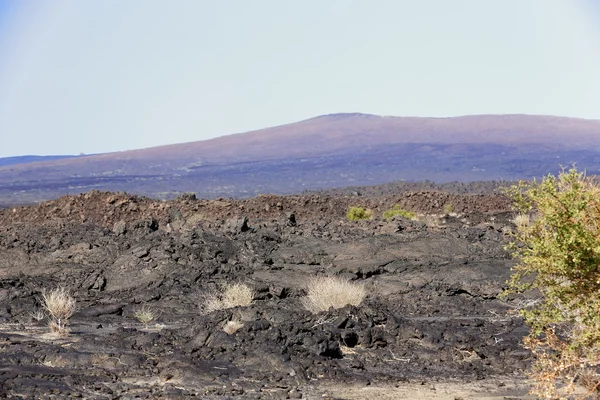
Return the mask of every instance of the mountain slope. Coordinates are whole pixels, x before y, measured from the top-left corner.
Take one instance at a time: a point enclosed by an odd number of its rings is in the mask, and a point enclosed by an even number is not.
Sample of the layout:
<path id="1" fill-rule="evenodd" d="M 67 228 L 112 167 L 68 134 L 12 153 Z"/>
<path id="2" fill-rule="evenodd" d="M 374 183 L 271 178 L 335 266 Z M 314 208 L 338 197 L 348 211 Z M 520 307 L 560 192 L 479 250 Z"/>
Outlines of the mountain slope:
<path id="1" fill-rule="evenodd" d="M 354 113 L 325 115 L 296 123 L 202 141 L 76 158 L 0 167 L 0 203 L 7 201 L 48 198 L 59 194 L 74 193 L 95 188 L 128 191 L 143 194 L 166 197 L 189 191 L 208 197 L 227 196 L 249 196 L 264 192 L 289 193 L 306 189 L 377 183 L 395 180 L 463 181 L 528 178 L 558 171 L 559 166 L 575 163 L 595 174 L 600 164 L 600 121 L 547 116 L 515 115 L 488 115 L 445 118 L 389 117 Z"/>
<path id="2" fill-rule="evenodd" d="M 80 156 L 73 156 L 69 155 L 63 156 L 58 155 L 56 156 L 44 156 L 28 155 L 23 156 L 7 157 L 0 158 L 0 167 L 13 165 L 20 164 L 25 164 L 35 162 L 52 161 L 62 159 L 78 157 Z"/>

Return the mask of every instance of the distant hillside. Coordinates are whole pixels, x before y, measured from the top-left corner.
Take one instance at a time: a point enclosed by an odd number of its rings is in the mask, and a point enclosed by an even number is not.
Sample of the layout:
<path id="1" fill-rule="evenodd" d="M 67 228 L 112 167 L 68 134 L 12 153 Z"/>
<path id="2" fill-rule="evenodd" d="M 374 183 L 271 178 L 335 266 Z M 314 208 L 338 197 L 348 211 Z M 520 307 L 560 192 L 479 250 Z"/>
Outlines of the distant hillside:
<path id="1" fill-rule="evenodd" d="M 49 156 L 24 155 L 26 156 L 22 156 L 8 157 L 0 158 L 0 167 L 13 165 L 20 164 L 25 164 L 35 162 L 48 161 L 52 161 L 70 158 L 79 157 L 79 156 L 66 155 L 62 156 L 59 155 Z"/>
<path id="2" fill-rule="evenodd" d="M 515 115 L 488 115 L 440 118 L 391 117 L 355 113 L 325 115 L 296 123 L 202 141 L 106 154 L 0 167 L 0 204 L 38 200 L 95 189 L 124 191 L 164 198 L 175 196 L 183 192 L 194 192 L 203 197 L 247 197 L 262 193 L 295 193 L 310 189 L 379 184 L 392 181 L 410 181 L 429 180 L 437 182 L 523 179 L 557 172 L 561 165 L 569 166 L 574 163 L 591 174 L 600 173 L 600 121 L 547 116 Z"/>

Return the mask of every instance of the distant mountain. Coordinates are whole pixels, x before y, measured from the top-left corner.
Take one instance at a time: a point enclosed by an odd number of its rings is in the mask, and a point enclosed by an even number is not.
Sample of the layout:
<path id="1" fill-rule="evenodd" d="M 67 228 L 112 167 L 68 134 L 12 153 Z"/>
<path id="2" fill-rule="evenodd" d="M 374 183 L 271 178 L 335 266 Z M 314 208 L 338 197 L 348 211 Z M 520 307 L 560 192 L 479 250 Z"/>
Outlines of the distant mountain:
<path id="1" fill-rule="evenodd" d="M 326 115 L 295 123 L 202 141 L 106 154 L 0 167 L 0 203 L 34 201 L 93 189 L 125 191 L 159 197 L 172 197 L 184 192 L 194 192 L 203 197 L 244 197 L 264 193 L 291 193 L 312 189 L 375 184 L 396 181 L 430 180 L 438 182 L 524 179 L 557 172 L 561 165 L 568 166 L 574 163 L 591 174 L 600 173 L 600 121 L 548 116 L 516 115 L 487 115 L 441 118 L 397 117 L 352 113 Z"/>
<path id="2" fill-rule="evenodd" d="M 30 155 L 21 156 L 9 157 L 0 158 L 0 167 L 18 164 L 25 164 L 35 162 L 47 161 L 51 161 L 69 158 L 79 157 L 80 156 L 64 155 L 42 156 Z"/>

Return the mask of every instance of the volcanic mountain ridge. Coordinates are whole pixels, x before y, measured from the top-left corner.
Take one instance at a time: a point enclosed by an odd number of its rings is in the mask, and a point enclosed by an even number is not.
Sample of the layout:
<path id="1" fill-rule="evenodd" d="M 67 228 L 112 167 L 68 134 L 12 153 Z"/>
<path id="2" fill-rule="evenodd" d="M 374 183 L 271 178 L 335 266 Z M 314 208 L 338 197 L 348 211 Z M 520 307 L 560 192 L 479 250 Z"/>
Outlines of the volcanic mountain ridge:
<path id="1" fill-rule="evenodd" d="M 546 116 L 516 115 L 488 115 L 440 118 L 393 117 L 352 113 L 326 115 L 295 123 L 202 141 L 121 152 L 11 165 L 0 167 L 0 204 L 32 203 L 66 194 L 74 194 L 94 189 L 127 192 L 161 198 L 173 198 L 185 192 L 193 192 L 204 198 L 229 197 L 250 197 L 263 193 L 288 194 L 314 189 L 377 184 L 395 181 L 416 181 L 429 180 L 437 182 L 503 180 L 526 179 L 559 171 L 560 167 L 575 164 L 593 174 L 600 173 L 600 121 Z"/>

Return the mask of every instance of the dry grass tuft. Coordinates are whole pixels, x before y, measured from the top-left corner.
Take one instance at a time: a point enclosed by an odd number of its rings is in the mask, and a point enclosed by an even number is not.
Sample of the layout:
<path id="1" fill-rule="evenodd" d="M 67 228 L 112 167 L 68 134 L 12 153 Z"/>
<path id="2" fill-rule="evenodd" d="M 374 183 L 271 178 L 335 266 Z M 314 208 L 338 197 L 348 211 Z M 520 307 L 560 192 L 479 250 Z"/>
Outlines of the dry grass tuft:
<path id="1" fill-rule="evenodd" d="M 245 284 L 238 283 L 226 285 L 221 293 L 213 293 L 205 297 L 204 312 L 209 313 L 218 310 L 226 309 L 241 306 L 246 306 L 250 305 L 254 298 L 255 293 L 252 288 Z"/>
<path id="2" fill-rule="evenodd" d="M 51 320 L 49 324 L 51 331 L 63 335 L 68 333 L 66 326 L 68 319 L 74 314 L 76 301 L 64 287 L 59 287 L 49 291 L 42 291 L 42 305 L 51 317 Z"/>
<path id="3" fill-rule="evenodd" d="M 427 214 L 429 215 L 423 215 L 418 217 L 416 220 L 420 220 L 421 222 L 425 223 L 427 227 L 435 228 L 439 228 L 442 224 L 442 219 L 437 215 L 431 215 Z"/>
<path id="4" fill-rule="evenodd" d="M 42 309 L 37 308 L 32 311 L 29 314 L 33 320 L 38 321 L 42 321 L 45 317 L 46 316 L 44 310 Z"/>
<path id="5" fill-rule="evenodd" d="M 347 305 L 352 305 L 356 306 L 360 305 L 366 295 L 366 291 L 363 285 L 357 284 L 345 279 L 337 277 L 316 277 L 309 280 L 307 287 L 308 291 L 306 296 L 301 300 L 306 309 L 314 313 L 329 310 L 329 308 L 341 308 Z"/>
<path id="6" fill-rule="evenodd" d="M 513 222 L 519 230 L 520 229 L 525 228 L 529 226 L 531 224 L 531 220 L 529 215 L 525 214 L 518 214 L 513 220 Z"/>
<path id="7" fill-rule="evenodd" d="M 134 317 L 141 323 L 148 327 L 148 324 L 157 319 L 158 313 L 156 309 L 148 305 L 142 305 L 142 306 L 134 310 Z"/>
<path id="8" fill-rule="evenodd" d="M 231 335 L 238 331 L 242 326 L 243 328 L 243 323 L 239 321 L 238 321 L 233 320 L 229 321 L 224 325 L 223 330 L 225 332 L 229 335 Z"/>
<path id="9" fill-rule="evenodd" d="M 341 351 L 343 355 L 348 355 L 357 354 L 357 351 L 345 345 L 341 345 L 340 343 L 340 351 Z"/>
<path id="10" fill-rule="evenodd" d="M 49 321 L 48 326 L 51 332 L 57 334 L 61 336 L 65 336 L 69 334 L 69 329 L 64 325 L 62 325 L 56 322 L 57 321 L 53 319 Z"/>

